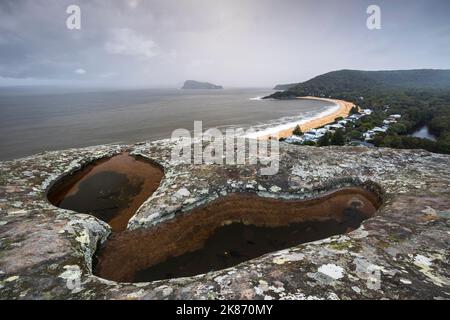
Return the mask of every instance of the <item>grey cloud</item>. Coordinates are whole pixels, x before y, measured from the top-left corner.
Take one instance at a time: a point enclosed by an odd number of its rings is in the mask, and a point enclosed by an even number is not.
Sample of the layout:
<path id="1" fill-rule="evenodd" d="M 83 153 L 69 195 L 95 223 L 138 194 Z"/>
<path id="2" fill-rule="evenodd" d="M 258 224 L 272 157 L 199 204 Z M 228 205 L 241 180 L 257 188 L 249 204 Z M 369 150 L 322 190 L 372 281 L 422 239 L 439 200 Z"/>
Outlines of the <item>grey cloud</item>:
<path id="1" fill-rule="evenodd" d="M 0 5 L 0 76 L 4 84 L 7 78 L 41 81 L 77 81 L 81 83 L 151 86 L 174 86 L 188 78 L 211 81 L 230 86 L 271 86 L 275 83 L 301 81 L 320 73 L 342 68 L 385 69 L 430 67 L 439 68 L 450 68 L 448 54 L 450 47 L 448 39 L 450 4 L 447 0 L 377 1 L 382 8 L 383 28 L 379 31 L 369 31 L 365 26 L 366 8 L 373 1 L 359 0 L 338 1 L 330 0 L 227 0 L 222 1 L 200 0 L 92 0 L 1 0 Z M 73 32 L 65 27 L 66 6 L 77 3 L 82 8 L 82 30 Z M 81 74 L 74 71 L 86 70 Z"/>

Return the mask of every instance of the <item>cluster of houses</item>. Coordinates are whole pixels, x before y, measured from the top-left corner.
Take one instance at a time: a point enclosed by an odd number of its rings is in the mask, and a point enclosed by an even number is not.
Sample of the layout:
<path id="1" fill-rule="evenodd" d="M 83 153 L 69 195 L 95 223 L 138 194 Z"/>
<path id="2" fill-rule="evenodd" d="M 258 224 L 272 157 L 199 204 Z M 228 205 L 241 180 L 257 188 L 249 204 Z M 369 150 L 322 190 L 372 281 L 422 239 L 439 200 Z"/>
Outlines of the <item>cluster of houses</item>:
<path id="1" fill-rule="evenodd" d="M 390 115 L 387 119 L 383 121 L 383 126 L 379 127 L 374 127 L 373 129 L 369 130 L 363 134 L 364 140 L 367 141 L 373 140 L 374 136 L 379 133 L 383 133 L 387 131 L 388 130 L 390 125 L 398 122 L 398 119 L 402 118 L 401 117 L 401 115 L 397 114 L 392 114 L 394 115 Z"/>
<path id="2" fill-rule="evenodd" d="M 320 138 L 324 136 L 328 132 L 334 133 L 338 129 L 343 129 L 349 123 L 355 122 L 361 118 L 368 115 L 372 114 L 373 111 L 370 109 L 362 109 L 358 114 L 353 114 L 334 123 L 317 129 L 312 129 L 306 132 L 301 136 L 293 135 L 287 138 L 286 138 L 285 142 L 290 143 L 294 143 L 298 144 L 311 141 L 312 142 L 318 142 Z"/>

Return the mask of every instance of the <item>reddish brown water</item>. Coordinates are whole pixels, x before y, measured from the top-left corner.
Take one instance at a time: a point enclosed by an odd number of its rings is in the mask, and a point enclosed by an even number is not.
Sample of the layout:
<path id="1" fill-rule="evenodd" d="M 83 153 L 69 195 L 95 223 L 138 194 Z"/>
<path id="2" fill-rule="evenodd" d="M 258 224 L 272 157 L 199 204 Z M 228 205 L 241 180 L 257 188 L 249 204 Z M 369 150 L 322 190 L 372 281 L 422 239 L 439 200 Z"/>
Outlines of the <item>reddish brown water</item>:
<path id="1" fill-rule="evenodd" d="M 299 201 L 291 201 L 262 198 L 252 194 L 232 194 L 195 209 L 172 220 L 144 230 L 129 231 L 113 234 L 97 254 L 97 262 L 94 273 L 103 278 L 124 282 L 138 282 L 197 275 L 211 271 L 227 268 L 268 253 L 339 234 L 343 234 L 358 228 L 364 220 L 374 215 L 380 204 L 379 198 L 372 193 L 361 188 L 346 188 L 313 200 Z"/>
<path id="2" fill-rule="evenodd" d="M 51 188 L 48 194 L 49 201 L 56 206 L 82 213 L 88 213 L 108 223 L 114 232 L 125 230 L 129 220 L 143 203 L 151 196 L 158 187 L 164 174 L 161 167 L 148 161 L 143 158 L 130 156 L 127 152 L 113 157 L 96 161 L 71 175 L 65 177 Z"/>

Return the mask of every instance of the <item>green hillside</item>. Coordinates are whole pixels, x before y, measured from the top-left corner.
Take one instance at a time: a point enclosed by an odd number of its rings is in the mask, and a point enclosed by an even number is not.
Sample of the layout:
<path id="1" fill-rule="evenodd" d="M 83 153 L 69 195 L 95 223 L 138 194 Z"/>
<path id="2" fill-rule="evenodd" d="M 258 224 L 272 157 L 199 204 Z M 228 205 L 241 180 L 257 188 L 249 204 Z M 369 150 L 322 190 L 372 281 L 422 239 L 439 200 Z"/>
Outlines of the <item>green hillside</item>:
<path id="1" fill-rule="evenodd" d="M 378 134 L 372 142 L 377 146 L 385 147 L 413 149 L 418 148 L 436 152 L 450 154 L 450 70 L 419 70 L 397 71 L 365 71 L 343 70 L 328 73 L 296 85 L 283 92 L 277 92 L 266 98 L 287 99 L 302 96 L 328 97 L 350 101 L 363 108 L 369 108 L 373 110 L 373 114 L 361 119 L 354 128 L 347 130 L 346 139 L 360 138 L 365 131 L 376 126 L 382 126 L 384 121 L 389 115 L 398 114 L 402 116 L 398 123 L 392 125 L 386 133 Z M 437 138 L 437 142 L 408 136 L 413 132 L 425 125 Z"/>
<path id="2" fill-rule="evenodd" d="M 282 92 L 278 92 L 269 97 L 274 98 L 288 98 L 294 96 L 304 96 L 308 95 L 319 96 L 327 96 L 332 95 L 338 92 L 342 95 L 359 95 L 363 96 L 367 93 L 379 90 L 392 89 L 450 89 L 450 70 L 440 70 L 422 69 L 420 70 L 378 71 L 339 70 L 324 74 L 302 83 L 300 83 Z"/>

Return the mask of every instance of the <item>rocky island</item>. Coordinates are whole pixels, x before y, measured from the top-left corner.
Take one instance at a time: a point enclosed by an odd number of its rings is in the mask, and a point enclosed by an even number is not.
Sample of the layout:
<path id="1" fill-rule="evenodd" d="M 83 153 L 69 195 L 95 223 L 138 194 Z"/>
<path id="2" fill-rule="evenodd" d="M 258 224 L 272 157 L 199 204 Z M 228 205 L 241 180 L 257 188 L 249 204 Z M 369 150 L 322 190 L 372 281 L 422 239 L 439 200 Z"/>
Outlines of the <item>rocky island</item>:
<path id="1" fill-rule="evenodd" d="M 221 86 L 206 82 L 201 82 L 193 80 L 186 80 L 182 88 L 183 89 L 223 89 L 223 87 Z"/>

